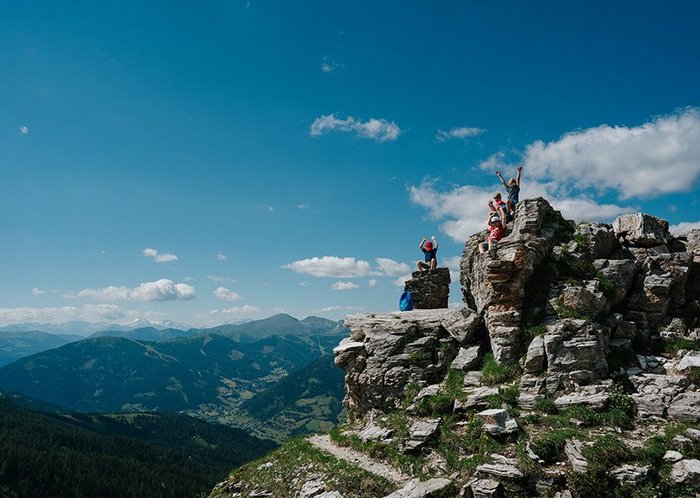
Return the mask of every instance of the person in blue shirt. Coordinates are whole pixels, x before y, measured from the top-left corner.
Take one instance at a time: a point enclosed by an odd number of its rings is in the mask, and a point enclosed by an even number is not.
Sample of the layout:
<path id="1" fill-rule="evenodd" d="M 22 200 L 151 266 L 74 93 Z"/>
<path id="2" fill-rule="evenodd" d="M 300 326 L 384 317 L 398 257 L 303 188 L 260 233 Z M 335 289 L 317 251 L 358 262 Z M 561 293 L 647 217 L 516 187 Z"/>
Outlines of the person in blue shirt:
<path id="1" fill-rule="evenodd" d="M 434 235 L 429 241 L 425 235 L 420 242 L 419 247 L 424 254 L 424 261 L 417 261 L 417 267 L 419 271 L 433 271 L 437 266 L 436 253 L 438 249 L 438 243 Z"/>
<path id="2" fill-rule="evenodd" d="M 508 199 L 506 202 L 506 214 L 512 215 L 515 210 L 515 207 L 520 197 L 520 176 L 523 171 L 523 167 L 518 165 L 518 173 L 515 178 L 511 178 L 507 184 L 500 171 L 496 171 L 496 175 L 503 185 L 503 186 L 508 194 Z"/>

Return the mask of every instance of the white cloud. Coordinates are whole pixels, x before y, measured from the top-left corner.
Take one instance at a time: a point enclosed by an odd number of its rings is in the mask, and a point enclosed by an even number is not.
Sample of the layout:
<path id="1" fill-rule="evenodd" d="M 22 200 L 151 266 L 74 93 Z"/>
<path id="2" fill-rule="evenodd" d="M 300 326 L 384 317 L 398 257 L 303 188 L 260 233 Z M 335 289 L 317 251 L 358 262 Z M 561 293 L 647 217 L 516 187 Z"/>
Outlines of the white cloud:
<path id="1" fill-rule="evenodd" d="M 438 190 L 433 181 L 428 181 L 419 186 L 409 187 L 409 194 L 412 201 L 428 210 L 430 217 L 439 220 L 445 220 L 441 225 L 441 229 L 455 241 L 462 242 L 475 233 L 486 229 L 486 220 L 488 213 L 488 203 L 499 186 L 483 187 L 467 185 L 442 191 Z M 561 196 L 555 193 L 552 185 L 531 181 L 523 185 L 521 198 L 545 197 L 555 209 L 560 210 L 566 219 L 608 221 L 621 214 L 639 211 L 636 207 L 611 204 L 600 204 L 586 194 L 578 194 L 574 196 Z"/>
<path id="2" fill-rule="evenodd" d="M 392 282 L 392 284 L 398 287 L 402 288 L 405 286 L 405 282 L 410 279 L 411 279 L 413 274 L 409 273 L 407 274 L 402 276 L 396 279 Z"/>
<path id="3" fill-rule="evenodd" d="M 373 278 L 368 281 L 368 286 L 371 287 L 376 287 L 377 283 L 377 280 Z"/>
<path id="4" fill-rule="evenodd" d="M 340 282 L 336 282 L 331 285 L 331 289 L 338 291 L 352 290 L 360 287 L 356 284 L 352 282 L 346 282 L 338 281 Z"/>
<path id="5" fill-rule="evenodd" d="M 313 137 L 319 136 L 332 131 L 349 132 L 354 132 L 358 137 L 372 139 L 381 142 L 393 141 L 397 139 L 401 132 L 400 128 L 396 123 L 381 119 L 370 118 L 368 121 L 363 122 L 350 116 L 344 120 L 336 118 L 334 114 L 321 116 L 313 121 L 310 130 L 310 135 Z"/>
<path id="6" fill-rule="evenodd" d="M 34 287 L 31 292 L 31 293 L 33 296 L 37 296 L 45 294 L 45 290 L 44 292 L 42 289 L 35 287 Z"/>
<path id="7" fill-rule="evenodd" d="M 404 263 L 400 263 L 388 258 L 375 258 L 378 268 L 384 275 L 391 276 L 397 276 L 410 271 L 410 266 Z"/>
<path id="8" fill-rule="evenodd" d="M 170 253 L 161 253 L 157 250 L 152 248 L 146 248 L 141 252 L 144 256 L 152 258 L 155 262 L 159 263 L 177 261 L 178 257 L 174 254 Z"/>
<path id="9" fill-rule="evenodd" d="M 691 230 L 700 229 L 700 221 L 695 222 L 683 222 L 670 226 L 669 229 L 670 232 L 675 235 L 682 235 L 687 233 L 691 231 Z"/>
<path id="10" fill-rule="evenodd" d="M 331 60 L 327 57 L 325 57 L 321 65 L 321 70 L 325 73 L 329 73 L 334 71 L 338 69 L 344 69 L 345 65 L 337 63 Z"/>
<path id="11" fill-rule="evenodd" d="M 484 133 L 487 130 L 473 127 L 454 127 L 447 131 L 438 129 L 436 137 L 439 141 L 445 141 L 449 139 L 454 138 L 465 140 L 468 138 L 474 137 Z"/>
<path id="12" fill-rule="evenodd" d="M 239 300 L 242 298 L 239 294 L 224 287 L 219 287 L 213 291 L 214 294 L 218 299 L 226 301 L 234 301 Z"/>
<path id="13" fill-rule="evenodd" d="M 21 134 L 25 135 L 29 133 L 29 129 L 27 126 L 23 125 L 19 127 L 19 130 Z"/>
<path id="14" fill-rule="evenodd" d="M 217 309 L 211 310 L 210 314 L 238 315 L 249 315 L 258 313 L 261 309 L 259 307 L 248 305 L 239 306 L 225 309 Z"/>
<path id="15" fill-rule="evenodd" d="M 310 208 L 310 205 L 305 203 L 301 203 L 296 206 L 298 210 L 306 210 Z"/>
<path id="16" fill-rule="evenodd" d="M 343 258 L 332 256 L 326 256 L 322 257 L 317 257 L 296 261 L 283 266 L 282 268 L 290 269 L 301 274 L 306 274 L 317 277 L 350 278 L 364 276 L 370 271 L 370 264 L 366 261 L 360 260 L 350 257 Z"/>
<path id="17" fill-rule="evenodd" d="M 237 282 L 234 278 L 230 277 L 225 277 L 213 275 L 207 275 L 207 279 L 217 283 L 235 283 Z"/>
<path id="18" fill-rule="evenodd" d="M 111 304 L 89 304 L 78 307 L 73 306 L 40 308 L 32 307 L 8 308 L 0 308 L 0 325 L 28 322 L 43 323 L 53 323 L 57 324 L 77 320 L 93 322 L 99 322 L 124 323 L 138 318 L 138 312 L 122 310 L 119 306 Z"/>
<path id="19" fill-rule="evenodd" d="M 690 190 L 700 174 L 700 109 L 688 108 L 671 115 L 658 117 L 647 123 L 634 127 L 601 125 L 597 127 L 568 133 L 556 141 L 548 143 L 539 140 L 526 147 L 523 157 L 524 174 L 533 179 L 543 181 L 555 181 L 558 192 L 578 191 L 593 189 L 598 192 L 613 191 L 623 200 L 638 196 L 649 197 Z"/>
<path id="20" fill-rule="evenodd" d="M 346 306 L 336 305 L 334 306 L 329 306 L 312 311 L 312 313 L 321 313 L 337 311 L 360 311 L 365 308 L 354 306 Z"/>
<path id="21" fill-rule="evenodd" d="M 194 287 L 183 283 L 176 283 L 167 279 L 162 279 L 152 282 L 145 282 L 134 288 L 111 286 L 95 289 L 84 289 L 76 295 L 80 298 L 88 298 L 101 301 L 121 301 L 125 300 L 142 301 L 160 301 L 183 300 L 190 300 L 196 298 L 196 293 Z"/>
<path id="22" fill-rule="evenodd" d="M 228 259 L 227 255 L 221 252 L 219 252 L 218 254 L 217 252 L 216 259 L 219 261 L 225 261 Z"/>

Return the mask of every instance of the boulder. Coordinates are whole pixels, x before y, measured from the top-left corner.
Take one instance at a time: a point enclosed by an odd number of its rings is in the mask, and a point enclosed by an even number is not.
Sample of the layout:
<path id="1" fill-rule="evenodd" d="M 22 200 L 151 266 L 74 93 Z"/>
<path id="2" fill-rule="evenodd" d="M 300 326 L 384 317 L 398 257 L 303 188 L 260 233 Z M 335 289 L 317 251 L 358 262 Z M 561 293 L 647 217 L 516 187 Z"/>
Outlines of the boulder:
<path id="1" fill-rule="evenodd" d="M 481 345 L 475 345 L 467 348 L 464 347 L 460 348 L 456 357 L 451 364 L 451 368 L 464 371 L 468 371 L 473 370 L 479 366 L 481 357 Z"/>
<path id="2" fill-rule="evenodd" d="M 482 234 L 476 234 L 467 241 L 461 261 L 461 281 L 465 304 L 483 315 L 495 359 L 503 364 L 515 362 L 523 346 L 522 328 L 522 314 L 524 307 L 525 288 L 538 267 L 549 255 L 552 249 L 559 241 L 573 233 L 573 225 L 568 222 L 542 198 L 522 200 L 517 206 L 514 221 L 509 227 L 509 231 L 500 242 L 496 251 L 488 254 L 479 254 L 477 246 L 482 239 Z"/>
<path id="3" fill-rule="evenodd" d="M 696 490 L 700 489 L 700 460 L 694 459 L 685 459 L 687 460 L 682 460 L 674 464 L 671 470 L 670 477 L 672 481 L 678 484 L 684 484 L 693 486 Z"/>
<path id="4" fill-rule="evenodd" d="M 651 466 L 638 466 L 627 464 L 612 469 L 610 475 L 618 481 L 621 485 L 636 486 L 640 485 L 646 480 L 650 467 Z"/>
<path id="5" fill-rule="evenodd" d="M 544 370 L 546 357 L 544 342 L 544 337 L 539 335 L 534 337 L 528 348 L 523 365 L 523 371 L 527 374 L 536 374 L 540 373 Z"/>
<path id="6" fill-rule="evenodd" d="M 639 418 L 666 418 L 667 410 L 672 400 L 689 387 L 690 381 L 683 375 L 646 374 L 638 376 L 632 376 L 629 378 L 634 386 L 636 391 L 632 396 L 637 406 L 638 414 Z"/>
<path id="7" fill-rule="evenodd" d="M 548 366 L 546 383 L 548 392 L 554 393 L 558 391 L 572 389 L 577 386 L 607 377 L 608 367 L 605 355 L 605 345 L 608 341 L 606 331 L 599 325 L 587 320 L 580 320 L 568 319 L 559 321 L 547 326 L 547 331 L 544 336 L 544 343 Z"/>
<path id="8" fill-rule="evenodd" d="M 409 429 L 408 439 L 404 446 L 404 451 L 411 452 L 421 449 L 424 445 L 437 436 L 441 420 L 439 419 L 430 419 L 418 420 L 413 423 Z"/>
<path id="9" fill-rule="evenodd" d="M 500 498 L 503 494 L 503 486 L 499 481 L 491 479 L 473 479 L 468 482 L 463 489 L 460 498 Z"/>
<path id="10" fill-rule="evenodd" d="M 633 247 L 640 247 L 645 248 L 665 245 L 670 238 L 668 222 L 647 214 L 639 213 L 634 214 L 626 214 L 619 217 L 614 220 L 612 226 L 615 235 L 626 244 Z"/>
<path id="11" fill-rule="evenodd" d="M 574 312 L 580 315 L 594 319 L 602 312 L 607 309 L 608 303 L 600 287 L 600 282 L 597 280 L 585 280 L 580 282 L 570 283 L 565 283 L 554 293 L 557 295 L 550 300 L 551 305 L 560 318 L 566 318 L 568 314 Z"/>
<path id="12" fill-rule="evenodd" d="M 585 222 L 579 224 L 576 228 L 574 235 L 574 240 L 578 241 L 579 245 L 583 245 L 593 259 L 607 258 L 615 252 L 619 246 L 619 243 L 615 233 L 610 225 L 594 222 Z"/>
<path id="13" fill-rule="evenodd" d="M 464 316 L 461 310 L 442 309 L 438 310 L 419 310 L 378 314 L 359 314 L 347 316 L 345 324 L 350 329 L 351 337 L 362 337 L 362 341 L 344 339 L 334 351 L 336 364 L 345 371 L 346 394 L 344 404 L 352 418 L 363 418 L 370 410 L 375 409 L 385 413 L 401 406 L 408 383 L 423 386 L 441 383 L 456 354 L 456 341 L 442 325 L 443 321 L 454 323 L 454 315 Z"/>
<path id="14" fill-rule="evenodd" d="M 498 394 L 498 389 L 494 387 L 488 387 L 484 386 L 471 389 L 464 389 L 467 394 L 464 400 L 456 399 L 454 405 L 454 411 L 457 412 L 465 411 L 470 409 L 486 407 L 488 404 L 488 397 Z"/>
<path id="15" fill-rule="evenodd" d="M 451 282 L 449 269 L 445 267 L 439 267 L 431 271 L 417 271 L 412 273 L 412 278 L 405 282 L 405 287 L 411 294 L 411 300 L 414 309 L 436 309 L 448 307 L 449 291 L 449 286 Z"/>
<path id="16" fill-rule="evenodd" d="M 562 396 L 557 397 L 554 401 L 555 406 L 559 409 L 563 409 L 575 405 L 584 405 L 593 408 L 602 408 L 609 399 L 612 385 L 611 380 L 598 385 L 590 385 L 578 387 L 576 391 Z"/>
<path id="17" fill-rule="evenodd" d="M 417 479 L 412 479 L 402 488 L 386 496 L 385 498 L 452 498 L 456 493 L 454 485 L 450 479 L 440 478 L 434 478 L 424 481 Z"/>
<path id="18" fill-rule="evenodd" d="M 588 468 L 588 460 L 583 456 L 582 451 L 583 444 L 581 441 L 574 439 L 570 439 L 565 442 L 564 451 L 571 466 L 574 472 L 583 473 L 587 472 Z"/>
<path id="19" fill-rule="evenodd" d="M 441 324 L 458 343 L 464 345 L 472 343 L 474 339 L 481 321 L 480 315 L 474 311 L 467 308 L 446 315 Z"/>
<path id="20" fill-rule="evenodd" d="M 512 434 L 519 431 L 519 427 L 516 420 L 511 416 L 507 410 L 503 409 L 489 409 L 478 413 L 475 415 L 484 421 L 483 430 L 493 436 L 498 436 L 506 434 Z"/>
<path id="21" fill-rule="evenodd" d="M 494 463 L 488 463 L 477 466 L 476 471 L 477 477 L 483 477 L 487 478 L 491 477 L 495 477 L 499 479 L 514 480 L 520 480 L 525 476 L 517 467 L 517 459 L 510 459 L 502 456 L 502 455 L 493 454 L 490 456 L 494 459 Z"/>
<path id="22" fill-rule="evenodd" d="M 694 422 L 700 421 L 700 392 L 684 392 L 675 397 L 668 406 L 667 413 L 670 419 Z"/>
<path id="23" fill-rule="evenodd" d="M 623 259 L 619 260 L 602 259 L 594 261 L 594 266 L 598 273 L 599 280 L 605 281 L 607 288 L 603 287 L 606 291 L 606 296 L 610 306 L 616 306 L 623 302 L 634 284 L 637 276 L 639 265 L 634 259 Z"/>

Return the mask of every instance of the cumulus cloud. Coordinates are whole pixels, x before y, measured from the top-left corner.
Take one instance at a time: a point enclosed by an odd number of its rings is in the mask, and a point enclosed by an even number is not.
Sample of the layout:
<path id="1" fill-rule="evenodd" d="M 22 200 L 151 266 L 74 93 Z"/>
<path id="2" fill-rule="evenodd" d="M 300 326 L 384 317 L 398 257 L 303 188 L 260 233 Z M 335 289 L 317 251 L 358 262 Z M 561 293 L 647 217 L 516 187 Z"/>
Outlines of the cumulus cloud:
<path id="1" fill-rule="evenodd" d="M 235 278 L 212 275 L 207 275 L 207 279 L 217 283 L 234 283 L 238 282 L 234 279 Z"/>
<path id="2" fill-rule="evenodd" d="M 177 261 L 178 257 L 174 254 L 170 253 L 161 253 L 157 250 L 152 248 L 145 248 L 142 252 L 143 255 L 147 257 L 152 258 L 155 262 L 159 263 Z"/>
<path id="3" fill-rule="evenodd" d="M 23 125 L 19 127 L 19 130 L 21 134 L 25 135 L 29 133 L 29 129 L 27 126 Z"/>
<path id="4" fill-rule="evenodd" d="M 403 288 L 405 286 L 405 282 L 410 279 L 411 279 L 413 274 L 409 273 L 407 274 L 402 276 L 394 280 L 394 281 L 391 283 L 397 287 Z"/>
<path id="5" fill-rule="evenodd" d="M 675 235 L 682 235 L 686 234 L 692 230 L 700 229 L 700 221 L 695 222 L 683 222 L 670 226 L 669 229 L 670 232 Z"/>
<path id="6" fill-rule="evenodd" d="M 360 286 L 352 282 L 346 282 L 340 281 L 332 284 L 331 287 L 333 290 L 340 291 L 350 290 L 358 288 Z"/>
<path id="7" fill-rule="evenodd" d="M 449 139 L 455 138 L 465 140 L 469 138 L 477 136 L 485 132 L 487 130 L 473 127 L 454 127 L 447 131 L 438 129 L 436 136 L 437 140 L 441 141 L 445 141 Z"/>
<path id="8" fill-rule="evenodd" d="M 221 252 L 219 252 L 218 254 L 217 252 L 216 259 L 219 261 L 225 261 L 228 259 L 227 255 Z"/>
<path id="9" fill-rule="evenodd" d="M 340 69 L 344 69 L 345 65 L 332 61 L 329 57 L 324 57 L 321 67 L 322 72 L 326 73 L 330 73 L 336 70 Z"/>
<path id="10" fill-rule="evenodd" d="M 132 288 L 120 286 L 111 286 L 95 289 L 88 288 L 81 291 L 76 296 L 80 298 L 87 298 L 102 301 L 123 301 L 127 300 L 138 301 L 157 301 L 190 300 L 196 298 L 196 293 L 194 287 L 183 283 L 176 283 L 168 279 L 161 279 L 156 281 L 143 283 L 136 287 Z"/>
<path id="11" fill-rule="evenodd" d="M 377 283 L 377 280 L 373 278 L 368 281 L 368 286 L 371 287 L 376 287 Z"/>
<path id="12" fill-rule="evenodd" d="M 281 268 L 290 269 L 301 274 L 307 274 L 316 277 L 351 278 L 367 275 L 371 267 L 369 262 L 349 257 L 342 258 L 333 256 L 326 256 L 322 257 L 315 257 L 297 261 L 285 265 Z"/>
<path id="13" fill-rule="evenodd" d="M 260 308 L 255 306 L 249 305 L 240 306 L 224 309 L 215 309 L 210 311 L 210 314 L 215 315 L 215 314 L 232 315 L 249 315 L 258 313 L 260 310 Z"/>
<path id="14" fill-rule="evenodd" d="M 337 305 L 333 306 L 329 306 L 318 309 L 313 311 L 312 313 L 323 313 L 337 311 L 360 311 L 364 309 L 364 308 L 356 306 L 346 306 Z"/>
<path id="15" fill-rule="evenodd" d="M 404 263 L 400 263 L 388 258 L 376 258 L 375 260 L 378 268 L 381 273 L 388 276 L 396 276 L 400 275 L 409 271 L 410 267 Z"/>
<path id="16" fill-rule="evenodd" d="M 597 127 L 568 133 L 559 139 L 548 143 L 539 140 L 531 144 L 525 149 L 523 157 L 524 169 L 529 177 L 541 181 L 556 181 L 559 191 L 591 189 L 601 192 L 607 190 L 616 192 L 619 198 L 624 200 L 636 197 L 652 197 L 670 193 L 688 191 L 700 175 L 700 108 L 689 108 L 670 115 L 662 116 L 636 127 L 602 125 Z"/>
<path id="17" fill-rule="evenodd" d="M 138 312 L 122 310 L 119 306 L 111 304 L 89 304 L 78 307 L 72 306 L 35 308 L 37 307 L 0 308 L 0 325 L 4 325 L 27 322 L 44 323 L 53 323 L 57 324 L 77 320 L 93 322 L 101 322 L 124 323 L 138 318 Z"/>
<path id="18" fill-rule="evenodd" d="M 227 288 L 223 287 L 219 287 L 213 291 L 214 294 L 218 299 L 226 301 L 233 301 L 240 300 L 242 297 L 237 293 Z"/>
<path id="19" fill-rule="evenodd" d="M 365 122 L 358 120 L 351 116 L 345 119 L 339 119 L 333 114 L 328 115 L 324 115 L 314 120 L 310 129 L 310 136 L 315 137 L 334 131 L 345 132 L 354 132 L 358 137 L 372 139 L 378 142 L 386 142 L 396 140 L 402 131 L 397 124 L 383 119 L 379 119 L 371 118 Z"/>
<path id="20" fill-rule="evenodd" d="M 31 293 L 33 296 L 37 296 L 45 294 L 45 290 L 44 292 L 42 289 L 35 287 L 34 287 L 31 292 Z"/>
<path id="21" fill-rule="evenodd" d="M 428 181 L 419 186 L 409 187 L 409 194 L 412 202 L 425 208 L 433 219 L 444 220 L 441 225 L 442 231 L 455 241 L 462 242 L 475 233 L 486 229 L 486 220 L 488 213 L 488 203 L 499 186 L 494 184 L 490 187 L 480 187 L 468 185 L 442 190 L 438 189 L 433 181 Z M 622 206 L 615 204 L 601 204 L 586 194 L 579 194 L 575 196 L 561 196 L 553 192 L 550 185 L 531 181 L 524 186 L 524 192 L 527 198 L 543 196 L 568 219 L 583 220 L 581 219 L 607 221 L 621 214 L 639 211 L 635 206 Z"/>

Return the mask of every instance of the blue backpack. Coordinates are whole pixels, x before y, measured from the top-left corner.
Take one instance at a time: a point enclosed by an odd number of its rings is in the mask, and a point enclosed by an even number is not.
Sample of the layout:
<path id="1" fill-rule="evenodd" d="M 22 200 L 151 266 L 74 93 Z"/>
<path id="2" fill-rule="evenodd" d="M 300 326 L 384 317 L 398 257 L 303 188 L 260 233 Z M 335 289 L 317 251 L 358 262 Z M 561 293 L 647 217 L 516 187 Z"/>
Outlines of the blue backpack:
<path id="1" fill-rule="evenodd" d="M 409 311 L 413 309 L 412 301 L 410 292 L 408 290 L 404 290 L 400 297 L 399 304 L 400 311 Z"/>

